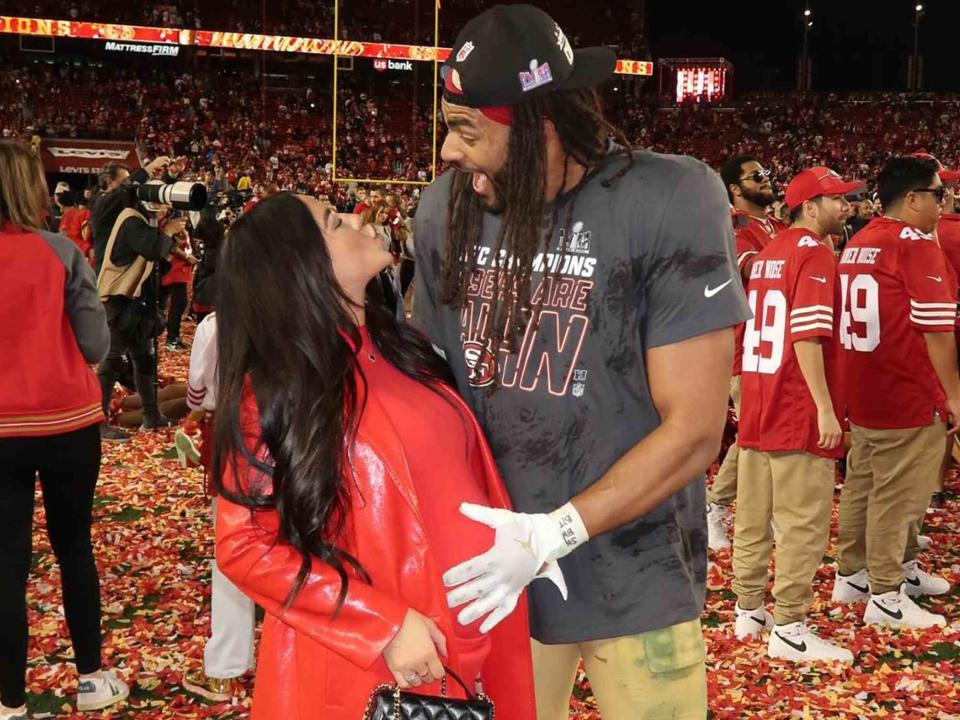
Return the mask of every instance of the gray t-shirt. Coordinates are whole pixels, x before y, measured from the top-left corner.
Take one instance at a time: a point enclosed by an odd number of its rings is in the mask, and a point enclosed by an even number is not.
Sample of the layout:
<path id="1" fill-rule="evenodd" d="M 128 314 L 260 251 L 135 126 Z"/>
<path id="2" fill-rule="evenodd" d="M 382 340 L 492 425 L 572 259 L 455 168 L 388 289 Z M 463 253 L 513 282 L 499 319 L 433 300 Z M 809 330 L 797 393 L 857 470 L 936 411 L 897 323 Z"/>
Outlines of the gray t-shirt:
<path id="1" fill-rule="evenodd" d="M 627 158 L 617 153 L 584 181 L 576 194 L 571 232 L 557 227 L 553 252 L 534 260 L 532 306 L 544 294 L 539 324 L 535 334 L 529 327 L 517 354 L 501 351 L 495 361 L 476 338 L 492 293 L 489 278 L 497 271 L 491 255 L 501 219 L 485 215 L 477 270 L 470 284 L 465 308 L 458 311 L 440 302 L 451 173 L 444 174 L 424 194 L 417 213 L 417 272 L 413 320 L 447 356 L 461 393 L 473 409 L 485 431 L 516 510 L 531 513 L 552 511 L 595 482 L 622 456 L 661 424 L 646 377 L 645 351 L 743 322 L 749 315 L 736 266 L 728 202 L 720 178 L 704 164 L 686 157 L 637 151 L 633 167 L 606 187 L 602 184 L 624 166 Z M 554 584 L 540 580 L 530 585 L 532 636 L 545 643 L 568 643 L 631 635 L 691 620 L 700 615 L 704 601 L 707 554 L 704 481 L 701 477 L 642 518 L 596 538 L 560 561 L 571 594 L 564 602 Z M 570 193 L 558 199 L 558 224 L 566 220 Z M 566 236 L 570 237 L 557 276 L 552 273 Z M 491 393 L 492 372 L 498 375 L 500 387 Z"/>

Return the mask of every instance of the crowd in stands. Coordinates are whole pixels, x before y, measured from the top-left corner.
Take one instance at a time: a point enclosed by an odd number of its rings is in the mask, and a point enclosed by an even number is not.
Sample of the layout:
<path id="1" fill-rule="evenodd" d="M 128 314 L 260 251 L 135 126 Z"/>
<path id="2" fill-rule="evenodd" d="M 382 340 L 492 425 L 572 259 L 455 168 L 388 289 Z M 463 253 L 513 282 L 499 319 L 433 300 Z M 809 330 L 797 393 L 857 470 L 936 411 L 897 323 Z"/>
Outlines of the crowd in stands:
<path id="1" fill-rule="evenodd" d="M 15 15 L 60 19 L 87 20 L 159 27 L 199 29 L 334 38 L 335 3 L 309 0 L 291 0 L 281 3 L 258 2 L 249 0 L 160 0 L 154 3 L 130 3 L 119 0 L 12 0 L 8 13 Z M 433 0 L 351 0 L 340 4 L 338 16 L 339 38 L 383 42 L 433 45 L 435 21 Z M 636 30 L 642 25 L 639 11 L 629 3 L 601 9 L 589 4 L 562 2 L 551 4 L 551 10 L 562 27 L 582 29 L 569 37 L 574 46 L 603 43 L 615 46 L 622 57 L 642 59 L 650 55 L 644 36 Z M 450 45 L 465 21 L 490 4 L 489 0 L 458 0 L 442 3 L 439 20 L 440 44 Z"/>
<path id="2" fill-rule="evenodd" d="M 140 71 L 111 67 L 79 67 L 63 64 L 29 64 L 0 70 L 0 133 L 5 137 L 82 137 L 136 140 L 144 156 L 168 155 L 188 158 L 187 174 L 201 179 L 209 172 L 222 176 L 220 185 L 236 187 L 244 177 L 252 185 L 266 182 L 347 203 L 346 188 L 332 181 L 331 92 L 299 82 L 299 87 L 263 87 L 244 70 Z M 849 177 L 865 178 L 891 154 L 924 150 L 937 156 L 948 166 L 960 166 L 960 150 L 948 140 L 960 114 L 960 96 L 883 94 L 750 94 L 717 104 L 671 102 L 669 98 L 626 92 L 607 92 L 609 116 L 616 118 L 631 144 L 659 151 L 691 155 L 716 168 L 730 156 L 749 153 L 765 158 L 781 186 L 802 167 L 826 165 Z M 353 80 L 342 83 L 338 93 L 337 178 L 431 179 L 432 102 L 428 89 L 421 90 L 415 106 L 410 88 L 390 85 L 387 91 L 368 94 Z"/>
<path id="3" fill-rule="evenodd" d="M 332 99 L 328 89 L 263 87 L 243 72 L 184 73 L 155 71 L 147 73 L 109 67 L 78 67 L 67 65 L 33 64 L 0 72 L 0 133 L 6 137 L 80 137 L 106 139 L 135 139 L 145 156 L 167 155 L 188 158 L 187 174 L 201 179 L 207 171 L 222 171 L 224 183 L 235 187 L 244 176 L 252 183 L 267 182 L 313 194 L 335 196 L 337 192 L 332 180 Z M 373 97 L 346 84 L 338 89 L 337 177 L 390 178 L 428 181 L 432 154 L 432 104 L 427 96 L 414 108 L 409 91 L 397 90 Z"/>

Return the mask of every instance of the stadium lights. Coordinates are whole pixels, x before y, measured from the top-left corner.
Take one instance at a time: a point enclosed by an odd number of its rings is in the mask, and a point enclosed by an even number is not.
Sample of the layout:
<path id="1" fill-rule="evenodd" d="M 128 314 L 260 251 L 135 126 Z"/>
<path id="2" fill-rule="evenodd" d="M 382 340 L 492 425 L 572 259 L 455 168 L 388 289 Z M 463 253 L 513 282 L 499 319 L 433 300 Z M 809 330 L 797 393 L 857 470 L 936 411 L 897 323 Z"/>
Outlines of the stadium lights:
<path id="1" fill-rule="evenodd" d="M 810 17 L 812 13 L 810 9 L 808 7 L 804 12 L 804 16 L 809 18 Z"/>
<path id="2" fill-rule="evenodd" d="M 924 7 L 922 4 L 917 4 L 915 8 L 915 11 L 919 13 L 920 11 L 921 13 Z"/>

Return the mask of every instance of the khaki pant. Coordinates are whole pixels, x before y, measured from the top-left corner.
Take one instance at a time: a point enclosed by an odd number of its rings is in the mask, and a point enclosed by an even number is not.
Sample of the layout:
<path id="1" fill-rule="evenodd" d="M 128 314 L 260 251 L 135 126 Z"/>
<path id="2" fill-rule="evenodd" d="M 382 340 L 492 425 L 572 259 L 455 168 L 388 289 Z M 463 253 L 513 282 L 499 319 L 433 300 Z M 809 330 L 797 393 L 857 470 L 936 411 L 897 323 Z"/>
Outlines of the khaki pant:
<path id="1" fill-rule="evenodd" d="M 814 599 L 812 584 L 828 542 L 835 480 L 835 461 L 805 452 L 783 452 L 769 453 L 741 448 L 739 462 L 738 490 L 733 553 L 733 590 L 742 609 L 754 609 L 763 605 L 774 538 L 770 525 L 773 519 L 777 529 L 777 556 L 773 595 L 775 600 L 774 617 L 777 625 L 803 620 Z"/>
<path id="2" fill-rule="evenodd" d="M 575 644 L 547 645 L 532 640 L 534 674 L 538 720 L 568 720 L 570 699 L 579 662 L 583 658 L 587 674 L 602 720 L 704 720 L 707 715 L 707 696 L 704 643 L 699 619 L 638 635 Z"/>
<path id="3" fill-rule="evenodd" d="M 846 478 L 839 509 L 838 560 L 840 574 L 848 575 L 868 567 L 872 592 L 879 594 L 897 589 L 903 580 L 902 562 L 916 558 L 916 535 L 918 531 L 918 519 L 922 517 L 936 488 L 943 457 L 945 425 L 939 422 L 926 427 L 903 429 L 868 429 L 851 424 L 854 443 L 848 457 Z M 908 537 L 912 537 L 912 556 L 907 556 Z"/>
<path id="4" fill-rule="evenodd" d="M 728 449 L 719 469 L 707 491 L 707 501 L 713 503 L 724 506 L 730 506 L 737 496 L 738 459 L 739 451 L 736 436 Z M 731 376 L 730 387 L 730 394 L 738 419 L 740 413 L 741 379 L 739 375 Z"/>

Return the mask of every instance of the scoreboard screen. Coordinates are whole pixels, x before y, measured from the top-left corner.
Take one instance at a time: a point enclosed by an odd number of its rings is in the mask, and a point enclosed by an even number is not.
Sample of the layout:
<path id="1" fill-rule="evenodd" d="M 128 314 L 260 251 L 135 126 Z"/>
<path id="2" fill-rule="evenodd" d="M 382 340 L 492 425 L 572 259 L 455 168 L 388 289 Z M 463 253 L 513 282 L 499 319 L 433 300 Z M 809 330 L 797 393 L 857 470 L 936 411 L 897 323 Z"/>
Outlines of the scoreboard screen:
<path id="1" fill-rule="evenodd" d="M 704 99 L 709 102 L 720 100 L 726 95 L 727 75 L 727 68 L 714 66 L 700 66 L 698 67 L 681 67 L 676 69 L 676 102 L 682 102 L 687 99 Z"/>

